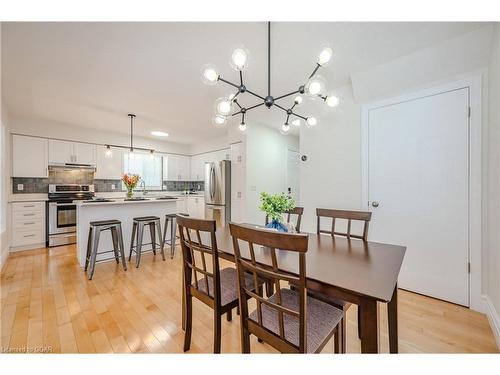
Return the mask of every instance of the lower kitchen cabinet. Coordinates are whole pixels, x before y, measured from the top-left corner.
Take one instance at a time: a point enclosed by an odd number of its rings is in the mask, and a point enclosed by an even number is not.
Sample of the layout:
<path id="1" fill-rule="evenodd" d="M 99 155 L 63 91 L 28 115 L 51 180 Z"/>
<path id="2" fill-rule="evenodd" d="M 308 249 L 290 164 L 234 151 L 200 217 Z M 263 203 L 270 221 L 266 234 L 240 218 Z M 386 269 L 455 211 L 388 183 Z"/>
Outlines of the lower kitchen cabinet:
<path id="1" fill-rule="evenodd" d="M 176 201 L 177 209 L 177 213 L 188 213 L 187 204 L 187 197 L 181 197 L 183 198 L 178 198 L 177 203 Z"/>
<path id="2" fill-rule="evenodd" d="M 11 245 L 13 249 L 18 248 L 23 249 L 40 246 L 40 247 L 45 246 L 45 231 L 45 202 L 16 202 L 12 204 L 12 240 Z"/>
<path id="3" fill-rule="evenodd" d="M 191 216 L 197 218 L 204 218 L 205 216 L 205 210 L 204 197 L 191 196 L 187 196 L 187 213 Z"/>

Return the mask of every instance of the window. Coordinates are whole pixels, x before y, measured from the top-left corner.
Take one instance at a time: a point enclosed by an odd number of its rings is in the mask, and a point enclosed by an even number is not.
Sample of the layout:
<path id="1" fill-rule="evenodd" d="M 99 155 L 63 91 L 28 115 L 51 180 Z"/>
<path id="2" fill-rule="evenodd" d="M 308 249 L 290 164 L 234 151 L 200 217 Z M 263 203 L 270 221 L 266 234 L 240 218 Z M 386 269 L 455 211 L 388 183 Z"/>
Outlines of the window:
<path id="1" fill-rule="evenodd" d="M 162 186 L 162 157 L 155 155 L 152 159 L 150 153 L 141 153 L 136 151 L 132 154 L 128 153 L 124 153 L 124 173 L 133 174 L 137 174 L 141 177 L 141 181 L 144 181 L 147 189 L 156 189 L 161 190 Z M 139 190 L 140 184 L 135 188 Z"/>

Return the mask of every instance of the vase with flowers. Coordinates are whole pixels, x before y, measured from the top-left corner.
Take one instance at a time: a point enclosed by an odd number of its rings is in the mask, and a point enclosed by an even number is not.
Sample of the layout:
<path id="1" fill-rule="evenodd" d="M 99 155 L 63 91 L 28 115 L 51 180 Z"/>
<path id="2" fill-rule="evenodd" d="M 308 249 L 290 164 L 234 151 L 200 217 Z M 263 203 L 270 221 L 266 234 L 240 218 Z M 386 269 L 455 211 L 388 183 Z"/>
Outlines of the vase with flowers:
<path id="1" fill-rule="evenodd" d="M 261 200 L 260 210 L 265 212 L 270 221 L 265 227 L 275 229 L 284 232 L 288 232 L 288 228 L 283 222 L 283 214 L 288 211 L 292 210 L 295 206 L 295 203 L 293 199 L 284 193 L 281 193 L 272 195 L 265 192 L 262 192 L 260 196 Z"/>
<path id="2" fill-rule="evenodd" d="M 133 196 L 133 190 L 137 185 L 140 179 L 140 176 L 136 174 L 124 174 L 122 177 L 122 181 L 127 189 L 127 193 L 126 198 L 130 200 Z"/>

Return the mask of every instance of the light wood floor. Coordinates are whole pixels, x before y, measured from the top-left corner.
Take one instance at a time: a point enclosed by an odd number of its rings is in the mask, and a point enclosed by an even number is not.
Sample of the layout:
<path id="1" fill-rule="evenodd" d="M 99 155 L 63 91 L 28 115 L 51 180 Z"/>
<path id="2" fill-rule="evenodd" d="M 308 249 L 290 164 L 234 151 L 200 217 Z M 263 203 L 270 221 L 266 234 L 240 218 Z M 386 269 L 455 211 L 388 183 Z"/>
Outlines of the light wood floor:
<path id="1" fill-rule="evenodd" d="M 159 255 L 155 259 L 151 253 L 144 255 L 139 270 L 132 266 L 126 273 L 113 262 L 98 264 L 93 281 L 88 281 L 76 261 L 74 245 L 49 249 L 42 249 L 11 254 L 1 275 L 1 346 L 3 352 L 45 349 L 53 352 L 72 353 L 127 353 L 131 352 L 182 353 L 183 333 L 181 329 L 181 275 L 179 250 L 173 260 L 162 261 Z M 416 352 L 434 353 L 469 352 L 497 352 L 495 341 L 485 316 L 465 308 L 401 290 L 399 294 L 399 349 L 401 353 Z M 212 310 L 195 300 L 192 344 L 190 353 L 210 353 L 212 349 Z M 232 322 L 223 321 L 222 353 L 239 352 L 239 317 L 235 315 Z M 348 312 L 348 330 L 347 351 L 359 354 L 360 344 L 357 335 L 356 307 L 352 307 Z M 385 306 L 381 306 L 381 352 L 388 352 L 387 326 Z M 253 338 L 251 342 L 252 352 L 265 353 L 275 350 Z M 325 347 L 324 353 L 333 353 L 333 341 Z"/>

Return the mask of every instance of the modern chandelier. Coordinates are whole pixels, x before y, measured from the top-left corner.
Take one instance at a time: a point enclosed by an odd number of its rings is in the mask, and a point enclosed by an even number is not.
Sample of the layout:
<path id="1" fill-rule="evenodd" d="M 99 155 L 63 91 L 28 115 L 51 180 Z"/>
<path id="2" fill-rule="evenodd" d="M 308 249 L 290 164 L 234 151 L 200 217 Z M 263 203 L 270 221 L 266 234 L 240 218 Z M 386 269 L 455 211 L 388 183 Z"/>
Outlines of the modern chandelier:
<path id="1" fill-rule="evenodd" d="M 330 107 L 336 107 L 339 103 L 339 98 L 332 93 L 326 94 L 326 83 L 323 77 L 317 74 L 319 68 L 327 65 L 331 60 L 333 53 L 332 49 L 326 45 L 319 53 L 316 65 L 306 83 L 299 86 L 297 90 L 286 94 L 275 97 L 271 95 L 271 23 L 268 21 L 268 75 L 267 96 L 260 95 L 248 89 L 245 85 L 243 79 L 243 70 L 247 67 L 248 51 L 243 47 L 239 47 L 234 50 L 231 57 L 231 65 L 239 74 L 239 85 L 225 79 L 220 75 L 216 67 L 211 64 L 205 65 L 203 69 L 203 82 L 209 85 L 215 85 L 219 80 L 235 88 L 236 92 L 226 97 L 222 97 L 216 100 L 215 107 L 215 114 L 212 121 L 216 126 L 221 126 L 225 124 L 230 117 L 241 115 L 241 122 L 238 128 L 242 131 L 246 130 L 245 116 L 248 111 L 264 105 L 269 109 L 274 106 L 286 113 L 286 119 L 281 128 L 283 133 L 287 133 L 290 129 L 290 118 L 292 126 L 301 126 L 301 120 L 305 121 L 306 126 L 315 126 L 318 122 L 317 118 L 312 116 L 306 117 L 295 112 L 295 108 L 303 102 L 302 94 L 321 99 Z M 261 100 L 260 103 L 247 107 L 243 106 L 239 101 L 238 96 L 247 93 Z M 294 95 L 296 95 L 291 107 L 287 108 L 277 103 L 277 101 Z"/>

